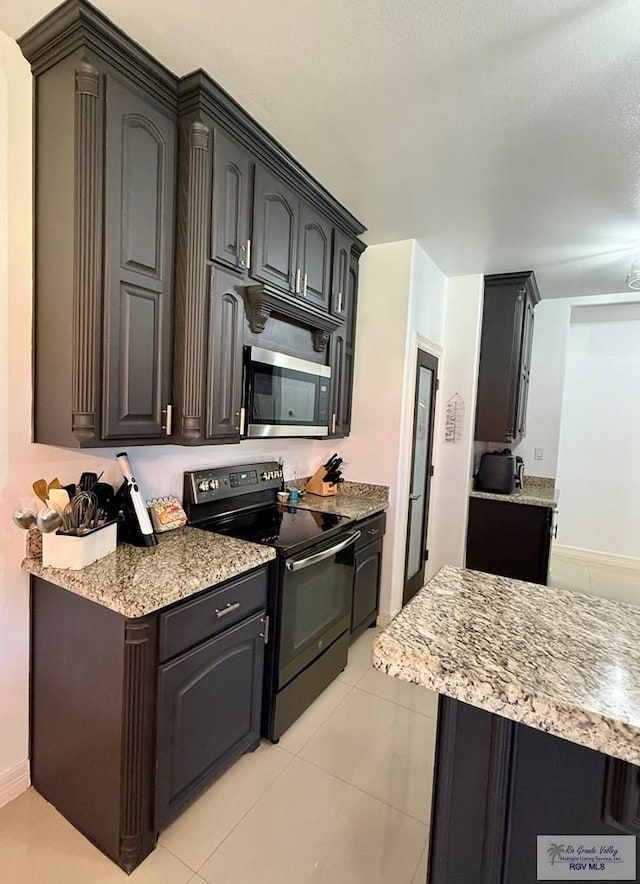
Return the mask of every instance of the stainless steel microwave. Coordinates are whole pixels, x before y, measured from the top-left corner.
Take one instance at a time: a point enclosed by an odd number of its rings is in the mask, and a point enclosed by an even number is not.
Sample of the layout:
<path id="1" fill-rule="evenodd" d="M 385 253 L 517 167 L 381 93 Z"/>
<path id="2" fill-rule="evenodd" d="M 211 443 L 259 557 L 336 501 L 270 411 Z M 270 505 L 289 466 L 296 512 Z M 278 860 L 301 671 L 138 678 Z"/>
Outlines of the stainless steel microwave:
<path id="1" fill-rule="evenodd" d="M 315 437 L 328 435 L 331 371 L 330 367 L 259 347 L 246 347 L 245 402 L 248 437 Z"/>

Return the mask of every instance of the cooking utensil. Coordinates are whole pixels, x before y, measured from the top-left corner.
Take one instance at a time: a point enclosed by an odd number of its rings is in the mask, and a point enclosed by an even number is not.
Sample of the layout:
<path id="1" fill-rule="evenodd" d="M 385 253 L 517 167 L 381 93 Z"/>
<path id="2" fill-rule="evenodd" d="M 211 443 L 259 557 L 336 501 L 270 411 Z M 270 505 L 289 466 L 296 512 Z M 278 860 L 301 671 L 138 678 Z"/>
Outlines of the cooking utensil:
<path id="1" fill-rule="evenodd" d="M 12 516 L 13 520 L 16 525 L 24 530 L 28 530 L 36 524 L 36 515 L 31 510 L 25 509 L 15 510 Z"/>
<path id="2" fill-rule="evenodd" d="M 44 534 L 51 533 L 61 527 L 63 523 L 61 515 L 55 510 L 48 508 L 44 508 L 37 513 L 36 520 L 36 524 L 39 530 Z"/>
<path id="3" fill-rule="evenodd" d="M 48 495 L 48 488 L 46 480 L 43 478 L 34 481 L 32 486 L 34 492 L 41 502 L 46 503 Z"/>
<path id="4" fill-rule="evenodd" d="M 103 470 L 99 476 L 94 472 L 83 472 L 78 483 L 78 487 L 81 492 L 90 492 L 94 490 L 94 486 L 98 483 L 104 472 Z"/>
<path id="5" fill-rule="evenodd" d="M 98 510 L 96 495 L 90 492 L 79 492 L 68 504 L 65 508 L 63 516 L 66 531 L 75 534 L 80 534 L 96 527 L 95 523 Z"/>

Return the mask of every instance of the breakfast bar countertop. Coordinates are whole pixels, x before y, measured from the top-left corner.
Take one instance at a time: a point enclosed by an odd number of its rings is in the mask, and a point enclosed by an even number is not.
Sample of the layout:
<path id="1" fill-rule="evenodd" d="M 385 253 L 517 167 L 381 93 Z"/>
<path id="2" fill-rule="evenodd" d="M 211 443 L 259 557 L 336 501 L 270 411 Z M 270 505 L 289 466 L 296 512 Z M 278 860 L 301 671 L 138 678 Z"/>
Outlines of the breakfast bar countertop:
<path id="1" fill-rule="evenodd" d="M 33 553 L 24 559 L 22 565 L 23 570 L 130 618 L 141 617 L 237 576 L 275 558 L 275 552 L 272 548 L 189 527 L 160 534 L 158 546 L 144 549 L 124 543 L 118 545 L 116 551 L 80 570 L 49 568 L 43 566 L 41 558 Z"/>
<path id="2" fill-rule="evenodd" d="M 473 706 L 639 766 L 640 757 L 640 608 L 574 591 L 518 581 L 446 565 L 441 569 L 377 638 L 373 650 L 373 665 L 390 675 L 417 684 Z"/>

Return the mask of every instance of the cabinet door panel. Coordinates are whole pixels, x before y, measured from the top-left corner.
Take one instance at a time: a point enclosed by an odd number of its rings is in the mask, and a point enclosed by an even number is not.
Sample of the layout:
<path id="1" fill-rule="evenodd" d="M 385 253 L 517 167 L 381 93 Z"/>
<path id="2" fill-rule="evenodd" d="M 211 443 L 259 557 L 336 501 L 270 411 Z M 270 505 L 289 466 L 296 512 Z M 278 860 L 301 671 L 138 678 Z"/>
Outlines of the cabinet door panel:
<path id="1" fill-rule="evenodd" d="M 214 132 L 214 150 L 211 259 L 234 269 L 244 271 L 247 267 L 247 243 L 249 236 L 252 174 L 253 166 L 249 154 L 236 142 L 219 129 Z"/>
<path id="2" fill-rule="evenodd" d="M 329 435 L 342 435 L 342 425 L 341 418 L 344 412 L 345 392 L 345 352 L 346 346 L 344 329 L 340 328 L 331 335 L 330 349 L 331 379 L 331 401 Z"/>
<path id="3" fill-rule="evenodd" d="M 331 312 L 337 315 L 345 316 L 347 312 L 347 293 L 349 281 L 349 271 L 351 259 L 350 249 L 352 241 L 338 230 L 334 230 L 332 279 L 331 294 Z"/>
<path id="4" fill-rule="evenodd" d="M 212 269 L 210 294 L 208 359 L 207 364 L 207 389 L 206 434 L 207 438 L 227 437 L 231 440 L 240 438 L 240 425 L 239 418 L 242 396 L 243 342 L 244 313 L 242 300 L 235 289 L 237 278 L 218 270 Z"/>
<path id="5" fill-rule="evenodd" d="M 275 176 L 261 166 L 257 166 L 255 177 L 253 237 L 252 277 L 273 283 L 285 291 L 293 291 L 295 284 L 299 203 L 298 197 Z"/>
<path id="6" fill-rule="evenodd" d="M 103 434 L 104 439 L 160 437 L 164 435 L 162 415 L 170 396 L 173 221 L 175 181 L 175 124 L 137 93 L 127 89 L 114 78 L 108 76 L 106 113 L 105 216 L 105 273 L 103 403 Z"/>
<path id="7" fill-rule="evenodd" d="M 234 759 L 258 742 L 260 730 L 262 680 L 264 650 L 264 612 L 214 638 L 173 661 L 160 667 L 158 675 L 158 710 L 156 825 L 160 829 L 185 806 L 211 779 Z"/>
<path id="8" fill-rule="evenodd" d="M 331 229 L 329 224 L 319 215 L 308 207 L 304 205 L 301 211 L 298 259 L 302 277 L 302 293 L 305 299 L 327 310 L 329 299 L 330 278 L 331 266 Z"/>
<path id="9" fill-rule="evenodd" d="M 354 575 L 351 632 L 355 631 L 359 626 L 368 626 L 376 617 L 378 608 L 382 555 L 382 538 L 358 550 L 354 555 Z"/>

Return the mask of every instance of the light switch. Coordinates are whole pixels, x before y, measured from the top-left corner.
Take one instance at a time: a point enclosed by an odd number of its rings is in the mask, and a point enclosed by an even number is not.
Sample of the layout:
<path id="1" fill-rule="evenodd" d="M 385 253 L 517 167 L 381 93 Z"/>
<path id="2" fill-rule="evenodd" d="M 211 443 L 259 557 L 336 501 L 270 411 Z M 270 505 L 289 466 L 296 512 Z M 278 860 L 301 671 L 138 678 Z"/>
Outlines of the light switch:
<path id="1" fill-rule="evenodd" d="M 538 461 L 542 461 L 544 458 L 544 452 L 543 448 L 535 448 L 534 451 L 534 460 Z"/>

